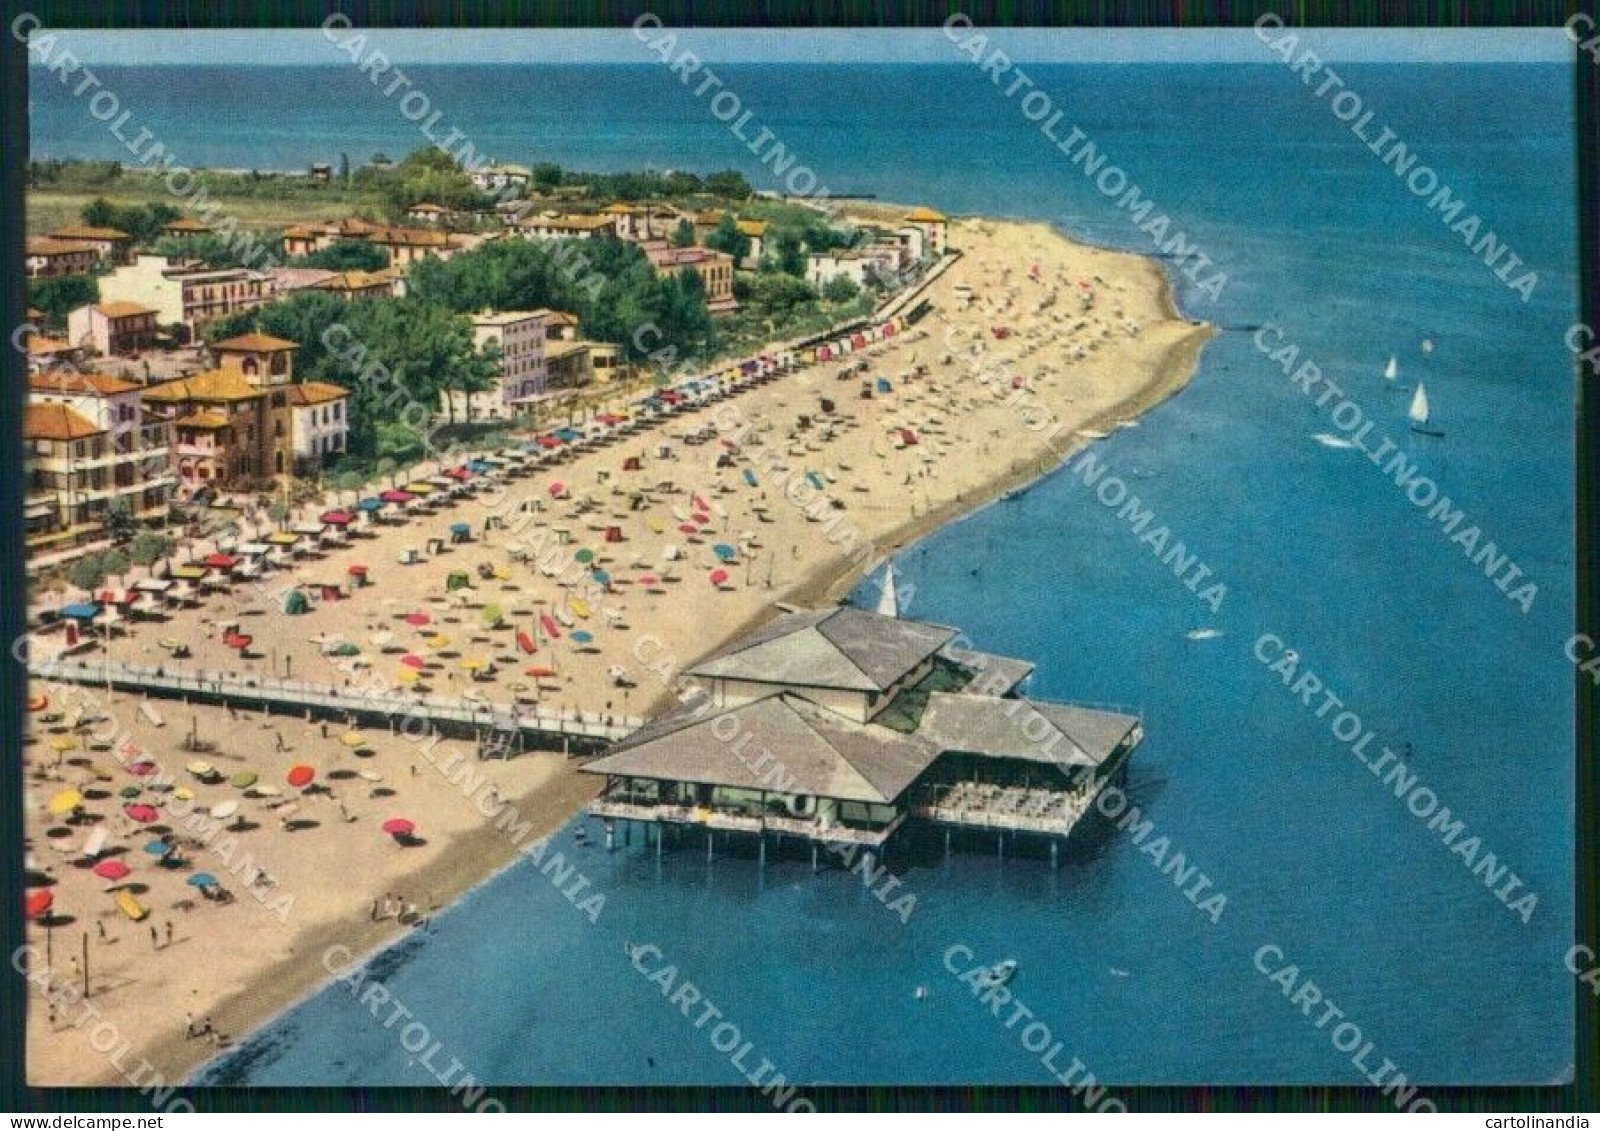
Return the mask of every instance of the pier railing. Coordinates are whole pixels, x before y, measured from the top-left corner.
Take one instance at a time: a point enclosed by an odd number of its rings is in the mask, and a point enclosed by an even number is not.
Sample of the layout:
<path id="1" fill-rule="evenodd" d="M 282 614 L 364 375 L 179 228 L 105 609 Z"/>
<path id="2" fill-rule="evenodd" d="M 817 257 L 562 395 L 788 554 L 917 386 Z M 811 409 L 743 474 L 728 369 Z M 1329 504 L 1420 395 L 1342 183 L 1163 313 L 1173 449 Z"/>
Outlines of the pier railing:
<path id="1" fill-rule="evenodd" d="M 191 699 L 252 708 L 307 709 L 327 714 L 345 714 L 396 721 L 420 720 L 487 730 L 612 742 L 624 737 L 643 724 L 639 718 L 561 708 L 511 706 L 461 699 L 384 690 L 360 691 L 327 684 L 248 676 L 222 671 L 183 671 L 145 665 L 54 661 L 29 665 L 30 676 L 35 679 L 89 685 L 165 698 Z"/>

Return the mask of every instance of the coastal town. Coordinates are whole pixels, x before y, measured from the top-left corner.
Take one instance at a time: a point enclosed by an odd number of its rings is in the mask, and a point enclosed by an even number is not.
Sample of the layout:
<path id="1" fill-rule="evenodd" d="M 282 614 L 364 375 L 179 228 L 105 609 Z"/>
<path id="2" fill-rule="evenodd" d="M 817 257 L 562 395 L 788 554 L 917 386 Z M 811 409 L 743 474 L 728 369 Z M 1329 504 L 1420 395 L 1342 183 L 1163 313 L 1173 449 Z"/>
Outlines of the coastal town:
<path id="1" fill-rule="evenodd" d="M 833 206 L 752 198 L 744 205 L 695 210 L 636 198 L 472 219 L 429 199 L 385 220 L 348 216 L 282 225 L 280 265 L 217 267 L 179 249 L 208 250 L 217 233 L 195 218 L 169 217 L 143 237 L 84 221 L 30 238 L 28 273 L 39 283 L 92 278 L 92 300 L 37 313 L 29 347 L 29 731 L 25 751 L 30 941 L 107 1017 L 118 1018 L 149 1078 L 177 1080 L 315 984 L 306 955 L 334 942 L 362 955 L 426 921 L 495 869 L 587 811 L 615 849 L 642 825 L 660 854 L 687 840 L 761 855 L 784 844 L 879 851 L 911 822 L 1015 842 L 1053 862 L 1142 740 L 1139 713 L 1027 698 L 1030 662 L 957 646 L 955 629 L 909 619 L 888 583 L 875 612 L 836 603 L 899 546 L 1034 479 L 1183 386 L 1211 329 L 1176 314 L 1162 272 L 1146 258 L 1077 245 L 1045 227 L 865 200 Z M 54 1084 L 117 1077 L 82 1065 L 86 1034 L 40 988 L 29 1018 L 30 1079 Z M 751 730 L 787 770 L 776 779 L 752 770 L 716 738 L 727 724 Z M 502 191 L 532 171 L 501 165 L 481 173 L 483 191 Z M 762 306 L 756 340 L 727 329 Z M 803 315 L 774 315 L 774 290 L 789 292 Z M 584 284 L 597 263 L 625 276 Z"/>

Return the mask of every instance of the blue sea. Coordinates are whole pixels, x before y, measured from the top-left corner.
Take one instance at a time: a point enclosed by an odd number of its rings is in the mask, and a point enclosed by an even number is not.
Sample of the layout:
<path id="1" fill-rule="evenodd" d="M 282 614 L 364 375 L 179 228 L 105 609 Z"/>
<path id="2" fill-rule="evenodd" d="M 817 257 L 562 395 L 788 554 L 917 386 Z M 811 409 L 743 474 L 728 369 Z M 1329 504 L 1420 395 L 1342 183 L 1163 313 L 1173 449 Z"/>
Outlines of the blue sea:
<path id="1" fill-rule="evenodd" d="M 1573 627 L 1573 364 L 1562 337 L 1575 316 L 1577 284 L 1571 69 L 1552 65 L 1345 66 L 1346 83 L 1539 275 L 1526 305 L 1285 67 L 1261 66 L 1033 66 L 1029 74 L 1229 276 L 1217 302 L 1177 279 L 1184 312 L 1223 326 L 1184 392 L 1097 446 L 1097 453 L 1228 587 L 1214 614 L 1078 479 L 1059 473 L 912 546 L 897 560 L 911 615 L 962 626 L 981 647 L 1038 660 L 1036 695 L 1138 706 L 1148 735 L 1130 771 L 1133 799 L 1228 901 L 1214 925 L 1124 833 L 1061 867 L 983 846 L 896 861 L 916 909 L 904 925 L 856 877 L 801 862 L 669 854 L 661 865 L 638 841 L 613 853 L 559 838 L 606 901 L 594 925 L 529 861 L 500 874 L 381 960 L 383 982 L 443 1048 L 429 1059 L 498 1083 L 741 1083 L 741 1072 L 630 963 L 624 944 L 652 943 L 729 1021 L 792 1081 L 1047 1084 L 1051 1072 L 944 967 L 949 947 L 1020 962 L 1015 995 L 1097 1078 L 1123 1083 L 1361 1081 L 1364 1072 L 1252 962 L 1271 943 L 1361 1030 L 1369 1072 L 1387 1058 L 1414 1082 L 1557 1082 L 1571 1071 L 1574 982 L 1562 964 L 1573 933 L 1573 676 L 1562 647 Z M 948 67 L 718 67 L 729 88 L 833 190 L 1050 222 L 1081 239 L 1147 253 L 1152 245 L 980 72 L 958 62 Z M 663 68 L 641 67 L 408 68 L 445 118 L 499 160 L 594 169 L 739 167 L 758 189 L 782 186 Z M 101 70 L 136 116 L 190 164 L 289 168 L 423 145 L 413 126 L 350 67 Z M 430 1084 L 435 1077 L 337 983 L 291 1010 L 199 1077 L 215 1084 Z M 1251 341 L 1261 324 L 1280 325 L 1539 587 L 1525 614 L 1360 452 L 1317 442 L 1335 426 Z M 1431 788 L 1539 899 L 1529 924 L 1510 911 L 1252 655 L 1263 632 L 1283 639 Z M 34 156 L 116 156 L 119 146 L 66 92 L 35 79 Z M 1425 379 L 1444 438 L 1413 437 L 1381 371 L 1392 353 L 1405 383 Z"/>

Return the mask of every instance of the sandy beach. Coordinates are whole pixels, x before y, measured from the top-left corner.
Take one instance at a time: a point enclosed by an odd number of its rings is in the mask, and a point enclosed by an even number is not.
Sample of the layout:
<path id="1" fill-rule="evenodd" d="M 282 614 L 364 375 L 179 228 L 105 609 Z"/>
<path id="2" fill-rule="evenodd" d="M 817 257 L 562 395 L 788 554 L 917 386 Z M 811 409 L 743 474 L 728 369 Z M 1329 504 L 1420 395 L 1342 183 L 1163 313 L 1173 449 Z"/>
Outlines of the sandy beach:
<path id="1" fill-rule="evenodd" d="M 291 617 L 278 597 L 285 575 L 215 594 L 159 623 L 126 623 L 107 653 L 112 661 L 387 689 L 534 708 L 646 717 L 672 695 L 653 668 L 666 656 L 684 665 L 772 614 L 777 604 L 836 600 L 884 555 L 1046 473 L 1083 445 L 1183 388 L 1212 329 L 1179 316 L 1159 267 L 1147 258 L 1077 245 L 1043 225 L 977 219 L 953 222 L 949 240 L 963 255 L 926 289 L 927 312 L 908 330 L 860 352 L 810 365 L 720 403 L 706 406 L 451 507 L 386 526 L 293 567 L 288 579 L 344 593 Z M 91 1002 L 130 1045 L 122 1071 L 146 1061 L 168 1081 L 180 1079 L 219 1047 L 184 1033 L 189 1017 L 237 1040 L 328 977 L 320 956 L 335 942 L 365 954 L 407 931 L 511 860 L 518 850 L 479 805 L 485 789 L 515 806 L 539 836 L 561 826 L 600 787 L 557 749 L 480 761 L 470 739 L 420 744 L 385 728 L 155 700 L 100 690 L 93 695 L 147 760 L 172 776 L 177 789 L 157 793 L 56 709 L 34 714 L 24 762 L 30 888 L 52 891 L 51 966 L 58 977 L 78 981 L 87 937 Z M 28 1019 L 30 1084 L 128 1083 L 89 1039 L 94 1025 L 53 1019 L 34 986 Z M 275 882 L 245 890 L 210 845 L 192 845 L 166 810 L 182 791 L 201 808 L 238 801 L 231 836 Z M 100 827 L 131 874 L 114 881 L 80 860 L 82 843 Z M 112 887 L 132 894 L 150 915 L 134 923 L 117 907 Z M 190 878 L 214 872 L 233 899 L 211 899 Z M 83 795 L 71 821 L 51 805 L 67 789 Z M 254 638 L 245 658 L 222 638 L 228 625 Z M 380 828 L 395 817 L 416 822 L 407 844 Z M 471 791 L 440 768 L 458 757 L 476 782 Z M 288 784 L 294 766 L 312 767 L 311 789 Z M 46 931 L 32 921 L 28 941 L 43 955 Z M 71 594 L 33 594 L 35 606 L 57 606 Z M 167 863 L 148 846 L 170 828 Z M 374 917 L 395 892 L 401 917 Z M 467 523 L 471 541 L 452 545 L 450 527 Z M 353 565 L 366 566 L 368 585 L 351 586 Z M 256 774 L 256 787 L 234 786 L 238 774 Z"/>

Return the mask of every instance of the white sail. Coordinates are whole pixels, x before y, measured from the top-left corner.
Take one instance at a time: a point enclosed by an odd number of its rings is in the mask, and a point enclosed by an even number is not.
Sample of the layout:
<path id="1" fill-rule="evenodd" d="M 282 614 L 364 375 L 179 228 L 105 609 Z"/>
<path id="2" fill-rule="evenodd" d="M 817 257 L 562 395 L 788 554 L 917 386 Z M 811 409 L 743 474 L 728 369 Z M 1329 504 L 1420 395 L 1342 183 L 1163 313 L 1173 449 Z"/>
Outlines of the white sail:
<path id="1" fill-rule="evenodd" d="M 1386 380 L 1392 382 L 1396 380 L 1398 373 L 1398 367 L 1396 358 L 1392 354 L 1383 373 Z"/>
<path id="2" fill-rule="evenodd" d="M 893 566 L 891 562 L 886 568 L 885 574 L 876 608 L 878 614 L 890 617 L 898 617 L 898 602 L 895 584 L 895 576 Z"/>
<path id="3" fill-rule="evenodd" d="M 1430 415 L 1430 408 L 1424 385 L 1419 382 L 1416 388 L 1407 416 L 1414 425 L 1425 425 L 1429 423 Z"/>

